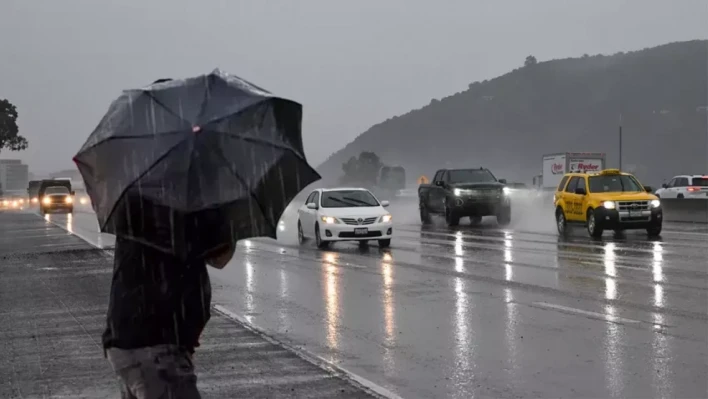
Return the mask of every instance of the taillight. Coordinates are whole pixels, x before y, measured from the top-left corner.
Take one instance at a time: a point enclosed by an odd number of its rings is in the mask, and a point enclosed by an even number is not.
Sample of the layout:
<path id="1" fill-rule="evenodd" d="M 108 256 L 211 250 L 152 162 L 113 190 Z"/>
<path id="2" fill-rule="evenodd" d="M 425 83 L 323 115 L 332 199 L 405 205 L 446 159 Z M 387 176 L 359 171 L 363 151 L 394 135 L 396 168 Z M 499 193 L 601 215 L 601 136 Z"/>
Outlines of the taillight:
<path id="1" fill-rule="evenodd" d="M 692 192 L 699 191 L 701 190 L 700 187 L 689 187 L 688 186 L 687 191 Z"/>

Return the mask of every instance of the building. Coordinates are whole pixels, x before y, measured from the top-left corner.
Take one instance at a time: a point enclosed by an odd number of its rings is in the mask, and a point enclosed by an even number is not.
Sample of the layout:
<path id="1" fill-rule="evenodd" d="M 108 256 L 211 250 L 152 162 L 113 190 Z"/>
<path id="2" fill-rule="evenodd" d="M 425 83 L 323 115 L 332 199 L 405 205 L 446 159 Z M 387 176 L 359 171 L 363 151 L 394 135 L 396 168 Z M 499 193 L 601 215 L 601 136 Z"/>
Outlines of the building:
<path id="1" fill-rule="evenodd" d="M 19 160 L 7 159 L 0 159 L 0 191 L 20 191 L 27 190 L 29 178 L 29 174 L 28 165 L 24 164 Z"/>

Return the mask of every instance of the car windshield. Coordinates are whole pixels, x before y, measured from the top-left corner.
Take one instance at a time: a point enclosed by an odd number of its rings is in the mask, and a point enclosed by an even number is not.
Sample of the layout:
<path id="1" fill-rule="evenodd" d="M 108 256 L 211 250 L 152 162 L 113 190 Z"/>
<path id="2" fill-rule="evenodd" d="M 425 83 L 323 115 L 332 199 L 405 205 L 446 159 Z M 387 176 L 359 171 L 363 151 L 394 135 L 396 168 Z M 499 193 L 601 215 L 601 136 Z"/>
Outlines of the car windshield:
<path id="1" fill-rule="evenodd" d="M 370 192 L 363 190 L 340 190 L 336 191 L 323 191 L 321 205 L 324 208 L 364 207 L 372 207 L 379 206 L 379 203 L 376 199 Z"/>
<path id="2" fill-rule="evenodd" d="M 463 169 L 459 170 L 451 170 L 448 172 L 449 176 L 448 179 L 449 183 L 453 184 L 458 183 L 478 183 L 497 182 L 496 178 L 486 169 Z"/>
<path id="3" fill-rule="evenodd" d="M 63 186 L 53 186 L 51 187 L 47 187 L 44 192 L 45 195 L 60 194 L 70 194 L 69 189 Z"/>
<path id="4" fill-rule="evenodd" d="M 590 192 L 595 193 L 622 192 L 640 192 L 645 191 L 633 177 L 626 175 L 612 175 L 610 176 L 593 176 L 589 177 L 589 186 Z"/>
<path id="5" fill-rule="evenodd" d="M 692 186 L 708 187 L 708 178 L 706 177 L 697 177 L 699 178 L 694 177 L 692 180 Z"/>

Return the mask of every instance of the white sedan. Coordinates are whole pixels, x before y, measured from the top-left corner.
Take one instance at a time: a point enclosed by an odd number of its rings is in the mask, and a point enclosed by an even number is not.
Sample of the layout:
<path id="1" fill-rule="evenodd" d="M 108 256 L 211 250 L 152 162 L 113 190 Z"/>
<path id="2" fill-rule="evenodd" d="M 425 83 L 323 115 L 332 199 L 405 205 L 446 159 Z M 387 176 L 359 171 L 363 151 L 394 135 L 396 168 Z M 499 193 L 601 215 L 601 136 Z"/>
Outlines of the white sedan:
<path id="1" fill-rule="evenodd" d="M 389 205 L 388 201 L 380 201 L 368 190 L 361 188 L 337 188 L 333 189 L 318 189 L 312 192 L 298 211 L 298 238 L 301 243 L 308 238 L 314 238 L 318 248 L 326 248 L 331 242 L 340 241 L 358 241 L 363 244 L 371 240 L 377 240 L 380 247 L 389 247 L 393 232 L 392 215 L 384 209 Z"/>

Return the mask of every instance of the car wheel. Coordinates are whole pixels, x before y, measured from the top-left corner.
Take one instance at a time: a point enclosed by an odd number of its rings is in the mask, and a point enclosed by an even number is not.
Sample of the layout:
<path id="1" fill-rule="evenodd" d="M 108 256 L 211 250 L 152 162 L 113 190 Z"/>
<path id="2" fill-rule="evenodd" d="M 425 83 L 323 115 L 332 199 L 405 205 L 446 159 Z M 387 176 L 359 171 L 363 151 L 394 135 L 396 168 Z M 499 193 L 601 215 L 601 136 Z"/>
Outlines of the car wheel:
<path id="1" fill-rule="evenodd" d="M 315 232 L 316 246 L 320 249 L 324 249 L 328 247 L 330 242 L 322 240 L 320 232 L 319 225 L 315 224 Z"/>
<path id="2" fill-rule="evenodd" d="M 382 240 L 378 240 L 379 247 L 383 248 L 387 248 L 390 247 L 391 241 L 391 239 L 380 239 Z"/>
<path id="3" fill-rule="evenodd" d="M 661 224 L 657 226 L 654 226 L 649 228 L 646 230 L 649 237 L 657 237 L 661 234 L 662 228 Z"/>
<path id="4" fill-rule="evenodd" d="M 556 222 L 557 228 L 559 235 L 564 236 L 567 234 L 567 221 L 564 214 L 563 210 L 559 207 L 556 211 Z"/>
<path id="5" fill-rule="evenodd" d="M 598 238 L 602 236 L 603 232 L 602 227 L 598 225 L 595 215 L 593 210 L 588 210 L 587 217 L 587 230 L 590 236 L 594 238 Z"/>
<path id="6" fill-rule="evenodd" d="M 456 215 L 453 211 L 446 207 L 445 210 L 446 224 L 450 227 L 458 226 L 460 217 Z"/>
<path id="7" fill-rule="evenodd" d="M 508 226 L 511 222 L 511 211 L 510 209 L 506 209 L 499 214 L 497 216 L 497 221 L 498 225 L 504 227 Z"/>
<path id="8" fill-rule="evenodd" d="M 368 246 L 368 240 L 360 240 L 359 239 L 358 244 L 360 247 L 364 247 Z"/>
<path id="9" fill-rule="evenodd" d="M 682 194 L 678 194 L 677 197 L 679 199 L 683 199 L 684 197 L 684 195 Z"/>
<path id="10" fill-rule="evenodd" d="M 306 240 L 302 226 L 301 222 L 302 221 L 298 220 L 297 229 L 298 239 L 298 243 L 301 244 Z"/>
<path id="11" fill-rule="evenodd" d="M 429 211 L 428 211 L 426 206 L 421 204 L 420 207 L 420 218 L 422 225 L 426 225 L 431 223 L 431 217 Z"/>
<path id="12" fill-rule="evenodd" d="M 469 217 L 471 225 L 479 225 L 482 221 L 482 217 L 477 216 Z"/>

